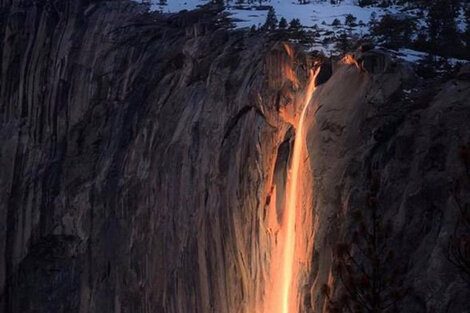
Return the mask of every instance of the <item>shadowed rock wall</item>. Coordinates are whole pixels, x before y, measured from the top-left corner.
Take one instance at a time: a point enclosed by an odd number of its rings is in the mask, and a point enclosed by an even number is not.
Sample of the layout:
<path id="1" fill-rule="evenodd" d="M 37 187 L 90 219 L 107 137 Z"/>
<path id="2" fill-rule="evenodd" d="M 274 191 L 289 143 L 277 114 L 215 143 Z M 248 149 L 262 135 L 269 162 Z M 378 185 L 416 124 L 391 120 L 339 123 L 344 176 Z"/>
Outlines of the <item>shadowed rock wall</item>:
<path id="1" fill-rule="evenodd" d="M 2 7 L 1 31 L 0 170 L 0 283 L 2 312 L 245 312 L 260 301 L 269 259 L 263 215 L 278 146 L 284 139 L 287 126 L 275 113 L 277 91 L 265 89 L 265 57 L 268 47 L 262 37 L 236 32 L 230 34 L 218 26 L 217 9 L 165 16 L 147 15 L 142 7 L 127 1 L 19 1 Z M 281 75 L 278 82 L 282 88 L 284 79 Z"/>
<path id="2" fill-rule="evenodd" d="M 465 162 L 461 151 L 470 143 L 470 81 L 453 80 L 441 85 L 420 81 L 406 65 L 393 63 L 372 74 L 360 70 L 354 65 L 338 65 L 330 79 L 316 90 L 307 118 L 310 122 L 307 140 L 310 166 L 313 170 L 313 204 L 307 208 L 314 213 L 314 248 L 310 273 L 305 283 L 303 312 L 326 312 L 325 286 L 329 286 L 331 299 L 341 289 L 342 285 L 335 269 L 336 259 L 335 254 L 338 244 L 354 242 L 355 221 L 352 217 L 359 211 L 367 214 L 368 198 L 375 175 L 380 176 L 380 188 L 376 196 L 378 211 L 383 221 L 390 221 L 391 231 L 389 238 L 385 238 L 388 251 L 392 251 L 396 261 L 382 271 L 389 275 L 396 272 L 395 279 L 404 279 L 403 290 L 407 290 L 404 298 L 396 301 L 398 312 L 470 312 L 470 290 L 464 275 L 447 259 L 452 235 L 468 236 L 468 228 L 462 227 L 463 218 L 458 206 L 468 204 L 470 191 Z M 357 260 L 361 260 L 361 251 L 352 250 Z M 356 273 L 360 278 L 361 272 L 356 268 Z"/>

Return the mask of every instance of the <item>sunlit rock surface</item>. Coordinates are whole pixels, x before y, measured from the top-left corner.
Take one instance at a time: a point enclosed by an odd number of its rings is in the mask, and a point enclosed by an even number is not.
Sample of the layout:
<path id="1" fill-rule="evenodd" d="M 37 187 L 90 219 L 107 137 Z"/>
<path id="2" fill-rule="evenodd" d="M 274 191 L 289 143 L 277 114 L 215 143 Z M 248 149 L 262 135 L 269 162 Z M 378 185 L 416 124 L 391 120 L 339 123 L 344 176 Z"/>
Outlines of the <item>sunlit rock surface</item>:
<path id="1" fill-rule="evenodd" d="M 299 115 L 310 61 L 304 53 L 269 41 L 265 35 L 225 31 L 215 9 L 162 17 L 146 14 L 138 4 L 125 1 L 0 1 L 1 54 L 0 99 L 0 312 L 121 312 L 216 313 L 261 312 L 265 288 L 269 283 L 270 251 L 276 237 L 283 212 L 286 178 L 295 130 L 291 126 Z M 406 66 L 388 64 L 386 74 L 374 67 L 373 75 L 353 65 L 333 64 L 331 77 L 323 76 L 306 114 L 307 151 L 302 166 L 302 211 L 297 215 L 302 231 L 296 238 L 300 250 L 299 280 L 300 312 L 322 312 L 325 306 L 321 285 L 339 283 L 332 273 L 332 250 L 347 234 L 349 209 L 360 205 L 372 171 L 382 172 L 383 190 L 379 197 L 386 215 L 393 219 L 397 234 L 392 240 L 402 258 L 412 260 L 408 275 L 417 291 L 414 299 L 408 299 L 406 312 L 437 312 L 451 304 L 455 313 L 465 312 L 469 294 L 443 253 L 459 215 L 449 196 L 448 187 L 465 171 L 458 159 L 458 148 L 470 141 L 469 118 L 470 82 L 462 80 L 449 82 L 435 92 L 417 81 Z"/>

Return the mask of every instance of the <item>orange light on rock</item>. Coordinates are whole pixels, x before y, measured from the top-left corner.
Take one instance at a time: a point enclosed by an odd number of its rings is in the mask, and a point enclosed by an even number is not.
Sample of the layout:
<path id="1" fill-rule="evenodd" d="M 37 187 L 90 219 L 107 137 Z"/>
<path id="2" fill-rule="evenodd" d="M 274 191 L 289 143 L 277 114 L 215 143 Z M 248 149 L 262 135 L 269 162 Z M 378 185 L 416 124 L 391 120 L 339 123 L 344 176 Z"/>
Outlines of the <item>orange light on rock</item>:
<path id="1" fill-rule="evenodd" d="M 302 196 L 301 184 L 299 184 L 299 177 L 303 151 L 305 146 L 304 122 L 307 110 L 313 94 L 315 90 L 315 79 L 319 72 L 319 68 L 315 73 L 311 70 L 307 87 L 305 93 L 302 111 L 299 119 L 295 126 L 296 132 L 293 151 L 288 176 L 286 192 L 286 201 L 281 223 L 275 242 L 272 248 L 270 276 L 270 283 L 267 287 L 264 309 L 264 313 L 297 313 L 298 304 L 297 302 L 298 288 L 295 273 L 299 272 L 298 265 L 295 261 L 296 249 L 296 223 L 297 211 L 299 204 L 299 200 Z"/>

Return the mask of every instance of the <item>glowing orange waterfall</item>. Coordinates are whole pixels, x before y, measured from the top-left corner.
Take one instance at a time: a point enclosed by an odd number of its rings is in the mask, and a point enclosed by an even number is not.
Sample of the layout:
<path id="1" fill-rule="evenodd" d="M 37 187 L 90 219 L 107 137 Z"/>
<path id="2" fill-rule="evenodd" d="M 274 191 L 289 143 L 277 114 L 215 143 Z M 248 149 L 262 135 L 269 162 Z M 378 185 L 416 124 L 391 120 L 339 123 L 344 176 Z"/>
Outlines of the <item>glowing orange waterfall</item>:
<path id="1" fill-rule="evenodd" d="M 276 247 L 274 249 L 271 258 L 271 270 L 270 285 L 267 289 L 266 301 L 264 308 L 264 313 L 297 313 L 298 308 L 297 301 L 298 290 L 295 275 L 298 271 L 298 266 L 295 261 L 296 249 L 296 221 L 298 202 L 302 195 L 302 188 L 299 188 L 299 172 L 302 160 L 303 149 L 305 145 L 304 122 L 309 102 L 310 102 L 315 89 L 315 78 L 318 74 L 319 70 L 314 73 L 311 69 L 308 85 L 305 91 L 305 96 L 302 111 L 296 127 L 296 132 L 293 151 L 288 178 L 286 192 L 286 200 L 285 207 L 278 235 Z"/>

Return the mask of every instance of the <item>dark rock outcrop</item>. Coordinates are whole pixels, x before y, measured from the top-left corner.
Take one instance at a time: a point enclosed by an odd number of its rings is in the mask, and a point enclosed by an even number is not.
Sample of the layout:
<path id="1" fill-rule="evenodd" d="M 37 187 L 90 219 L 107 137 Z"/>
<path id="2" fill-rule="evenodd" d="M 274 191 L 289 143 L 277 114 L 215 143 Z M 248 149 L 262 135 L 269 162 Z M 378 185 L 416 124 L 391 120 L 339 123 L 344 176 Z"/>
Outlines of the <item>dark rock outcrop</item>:
<path id="1" fill-rule="evenodd" d="M 460 80 L 470 80 L 470 64 L 466 63 L 468 64 L 463 65 L 458 74 L 457 77 Z"/>
<path id="2" fill-rule="evenodd" d="M 359 48 L 359 51 L 363 53 L 371 50 L 375 48 L 374 44 L 371 42 L 364 42 L 366 43 L 361 44 Z"/>
<path id="3" fill-rule="evenodd" d="M 320 65 L 320 69 L 318 74 L 315 80 L 315 86 L 318 86 L 325 83 L 331 76 L 332 74 L 332 64 L 330 60 L 327 60 Z"/>
<path id="4" fill-rule="evenodd" d="M 372 49 L 365 52 L 361 52 L 356 55 L 355 56 L 362 69 L 371 74 L 377 74 L 385 72 L 389 70 L 392 65 L 392 59 L 390 55 L 385 51 Z"/>

